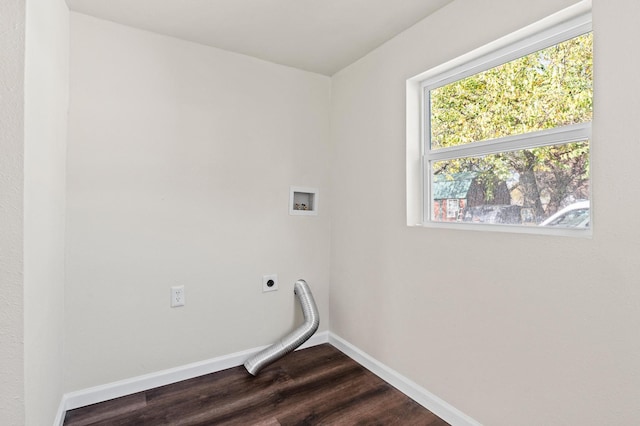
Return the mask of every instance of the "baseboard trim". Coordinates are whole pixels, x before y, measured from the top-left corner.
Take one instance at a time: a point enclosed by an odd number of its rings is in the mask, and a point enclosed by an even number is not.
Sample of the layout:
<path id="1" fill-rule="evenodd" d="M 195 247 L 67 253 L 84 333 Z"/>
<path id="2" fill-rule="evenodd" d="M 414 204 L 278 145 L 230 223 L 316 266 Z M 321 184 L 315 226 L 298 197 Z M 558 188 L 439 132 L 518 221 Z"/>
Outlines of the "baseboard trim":
<path id="1" fill-rule="evenodd" d="M 64 395 L 61 399 L 56 416 L 55 415 L 53 426 L 63 426 L 65 416 L 66 412 L 66 401 Z"/>
<path id="2" fill-rule="evenodd" d="M 480 426 L 481 424 L 475 420 L 428 391 L 372 357 L 355 346 L 333 333 L 329 333 L 329 343 L 394 387 L 453 426 Z"/>
<path id="3" fill-rule="evenodd" d="M 63 396 L 59 410 L 53 426 L 62 426 L 66 411 L 124 396 L 162 386 L 220 371 L 226 369 L 242 365 L 247 359 L 269 345 L 238 352 L 223 356 L 157 372 L 68 393 Z M 329 342 L 329 332 L 317 333 L 297 349 L 302 349 Z"/>

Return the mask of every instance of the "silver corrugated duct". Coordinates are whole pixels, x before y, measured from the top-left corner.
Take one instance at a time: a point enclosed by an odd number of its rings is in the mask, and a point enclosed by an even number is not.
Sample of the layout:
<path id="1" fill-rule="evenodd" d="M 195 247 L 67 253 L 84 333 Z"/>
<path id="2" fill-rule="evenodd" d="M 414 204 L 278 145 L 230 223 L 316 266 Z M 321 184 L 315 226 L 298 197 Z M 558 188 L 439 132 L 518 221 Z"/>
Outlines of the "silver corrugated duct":
<path id="1" fill-rule="evenodd" d="M 249 373 L 255 376 L 263 367 L 277 360 L 296 349 L 311 337 L 317 331 L 319 324 L 319 316 L 316 305 L 309 287 L 305 280 L 300 279 L 295 282 L 294 289 L 294 293 L 297 297 L 302 309 L 305 321 L 301 326 L 272 345 L 266 348 L 250 358 L 243 364 Z"/>

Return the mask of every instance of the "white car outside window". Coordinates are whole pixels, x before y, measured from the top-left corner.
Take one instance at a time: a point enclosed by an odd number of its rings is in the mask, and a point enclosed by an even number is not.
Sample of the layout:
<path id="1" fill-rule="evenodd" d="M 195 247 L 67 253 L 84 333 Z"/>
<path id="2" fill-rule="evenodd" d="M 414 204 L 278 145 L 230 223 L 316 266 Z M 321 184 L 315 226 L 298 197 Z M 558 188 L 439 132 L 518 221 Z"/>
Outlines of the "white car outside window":
<path id="1" fill-rule="evenodd" d="M 560 210 L 542 222 L 539 226 L 550 226 L 574 228 L 588 228 L 590 223 L 590 201 L 581 201 L 572 204 Z"/>

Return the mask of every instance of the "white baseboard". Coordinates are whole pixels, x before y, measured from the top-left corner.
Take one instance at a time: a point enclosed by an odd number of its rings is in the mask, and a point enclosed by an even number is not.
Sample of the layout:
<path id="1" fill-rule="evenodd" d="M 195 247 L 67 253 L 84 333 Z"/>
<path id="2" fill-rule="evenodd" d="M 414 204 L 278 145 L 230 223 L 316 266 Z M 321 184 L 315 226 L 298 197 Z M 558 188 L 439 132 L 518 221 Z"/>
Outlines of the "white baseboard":
<path id="1" fill-rule="evenodd" d="M 393 370 L 333 333 L 329 334 L 329 343 L 394 387 L 442 419 L 454 426 L 480 426 L 481 424 L 420 386 Z"/>
<path id="2" fill-rule="evenodd" d="M 59 407 L 54 420 L 53 426 L 63 426 L 65 416 L 66 412 L 65 401 L 65 397 L 63 396 L 60 403 Z"/>
<path id="3" fill-rule="evenodd" d="M 53 426 L 62 426 L 64 419 L 65 411 L 97 403 L 166 385 L 216 372 L 241 365 L 250 357 L 268 346 L 254 348 L 211 359 L 157 372 L 68 393 L 63 396 L 55 421 Z M 302 349 L 329 342 L 329 333 L 325 331 L 314 335 L 297 349 Z"/>
<path id="4" fill-rule="evenodd" d="M 242 365 L 246 359 L 268 346 L 263 346 L 211 359 L 140 376 L 103 385 L 64 394 L 53 426 L 63 426 L 64 418 L 66 411 L 170 384 Z M 298 349 L 302 349 L 325 343 L 329 343 L 366 368 L 453 426 L 481 426 L 478 422 L 413 382 L 388 367 L 333 333 L 326 331 L 314 335 Z"/>

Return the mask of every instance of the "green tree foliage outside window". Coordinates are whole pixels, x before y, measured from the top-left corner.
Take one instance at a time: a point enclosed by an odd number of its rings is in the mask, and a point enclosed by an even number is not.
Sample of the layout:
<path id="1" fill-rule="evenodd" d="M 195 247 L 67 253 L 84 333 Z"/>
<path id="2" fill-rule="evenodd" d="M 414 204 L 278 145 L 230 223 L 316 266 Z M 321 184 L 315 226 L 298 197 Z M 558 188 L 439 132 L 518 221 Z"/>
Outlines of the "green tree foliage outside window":
<path id="1" fill-rule="evenodd" d="M 592 34 L 588 33 L 455 82 L 429 90 L 430 126 L 430 149 L 435 150 L 581 123 L 592 121 L 593 101 L 593 79 Z M 477 157 L 451 159 L 432 163 L 433 175 L 445 175 L 451 180 L 460 172 L 474 172 L 483 187 L 486 201 L 491 202 L 494 189 L 501 181 L 508 184 L 512 195 L 511 204 L 519 205 L 533 212 L 536 223 L 560 209 L 567 201 L 588 198 L 589 174 L 589 145 L 587 140 L 560 145 L 538 147 Z"/>

